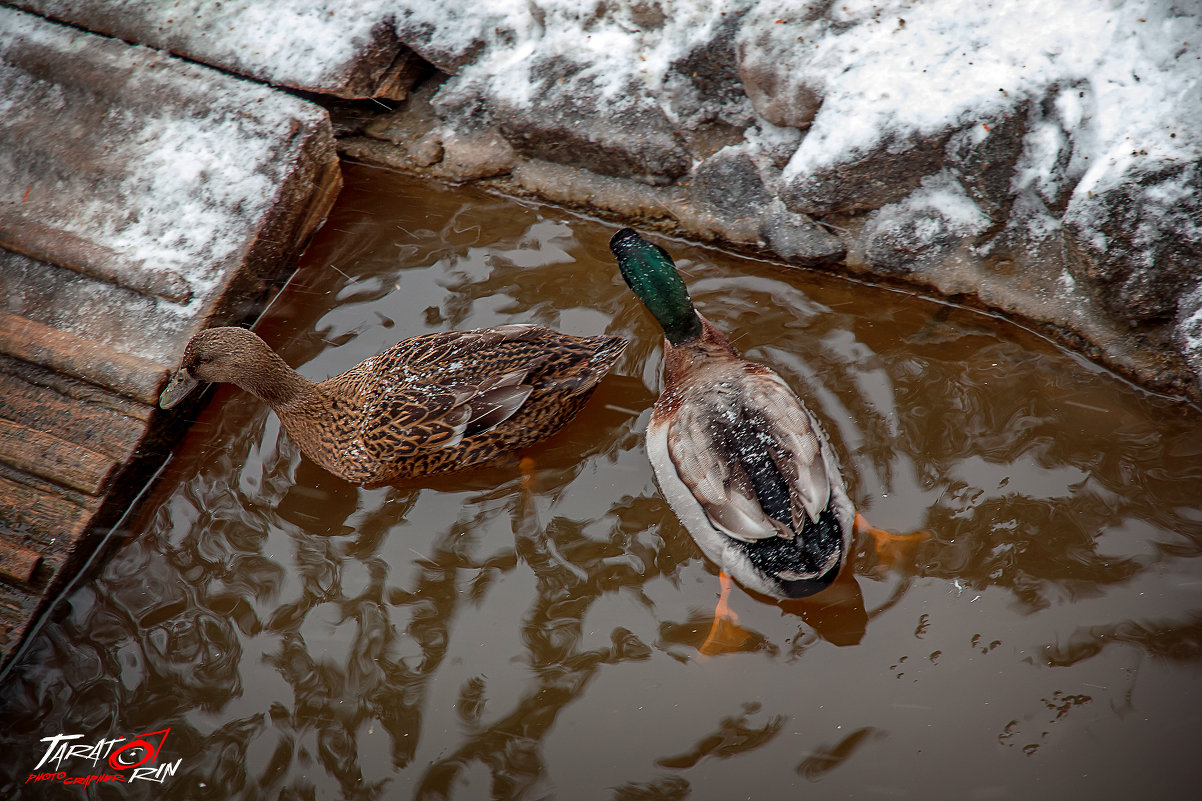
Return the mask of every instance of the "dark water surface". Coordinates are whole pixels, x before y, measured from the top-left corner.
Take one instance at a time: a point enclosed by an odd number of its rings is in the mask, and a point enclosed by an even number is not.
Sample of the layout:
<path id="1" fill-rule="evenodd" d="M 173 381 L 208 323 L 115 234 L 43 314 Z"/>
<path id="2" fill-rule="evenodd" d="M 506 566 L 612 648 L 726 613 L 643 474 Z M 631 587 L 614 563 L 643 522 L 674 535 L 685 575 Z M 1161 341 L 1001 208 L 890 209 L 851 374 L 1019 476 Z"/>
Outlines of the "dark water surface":
<path id="1" fill-rule="evenodd" d="M 738 653 L 699 655 L 718 588 L 717 578 L 657 492 L 640 438 L 661 379 L 656 325 L 624 287 L 606 246 L 612 227 L 470 191 L 452 190 L 354 167 L 335 213 L 257 330 L 308 378 L 334 375 L 402 338 L 430 331 L 532 321 L 578 334 L 625 334 L 633 343 L 578 420 L 534 451 L 534 489 L 525 491 L 516 459 L 486 471 L 409 486 L 366 490 L 333 478 L 303 459 L 262 404 L 229 386 L 216 391 L 103 568 L 79 585 L 0 690 L 3 717 L 1 798 L 326 799 L 781 799 L 1199 798 L 1202 769 L 1202 414 L 1149 395 L 1005 322 L 908 295 L 671 243 L 701 310 L 748 354 L 782 372 L 826 425 L 858 507 L 877 526 L 931 536 L 890 561 L 861 542 L 850 572 L 827 592 L 784 608 L 735 591 L 733 605 L 752 636 Z M 55 734 L 83 734 L 82 743 L 170 730 L 153 765 L 178 765 L 166 781 L 80 786 L 25 782 Z M 68 777 L 119 772 L 76 756 L 60 766 Z"/>

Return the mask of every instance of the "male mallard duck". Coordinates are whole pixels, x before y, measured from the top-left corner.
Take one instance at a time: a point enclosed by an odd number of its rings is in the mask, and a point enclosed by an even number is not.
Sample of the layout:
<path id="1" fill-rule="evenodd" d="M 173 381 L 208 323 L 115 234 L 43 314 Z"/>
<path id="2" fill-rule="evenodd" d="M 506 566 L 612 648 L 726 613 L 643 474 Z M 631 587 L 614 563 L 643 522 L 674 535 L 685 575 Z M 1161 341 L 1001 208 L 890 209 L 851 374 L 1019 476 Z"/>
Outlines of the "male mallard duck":
<path id="1" fill-rule="evenodd" d="M 696 311 L 668 252 L 626 227 L 609 242 L 627 284 L 665 330 L 664 389 L 655 404 L 646 433 L 646 447 L 658 484 L 676 515 L 709 559 L 746 588 L 779 599 L 795 599 L 816 593 L 832 583 L 848 555 L 857 513 L 847 494 L 834 455 L 816 420 L 779 375 L 763 365 L 742 359 L 725 336 Z M 720 615 L 730 586 L 724 581 Z"/>
<path id="2" fill-rule="evenodd" d="M 173 407 L 201 381 L 233 383 L 267 403 L 304 454 L 325 469 L 351 482 L 377 484 L 476 466 L 550 436 L 573 418 L 623 350 L 627 340 L 613 336 L 575 337 L 534 325 L 507 325 L 485 329 L 427 334 L 407 339 L 339 375 L 314 383 L 297 374 L 259 336 L 243 328 L 221 327 L 197 333 L 187 345 L 180 367 L 159 399 L 161 408 Z"/>

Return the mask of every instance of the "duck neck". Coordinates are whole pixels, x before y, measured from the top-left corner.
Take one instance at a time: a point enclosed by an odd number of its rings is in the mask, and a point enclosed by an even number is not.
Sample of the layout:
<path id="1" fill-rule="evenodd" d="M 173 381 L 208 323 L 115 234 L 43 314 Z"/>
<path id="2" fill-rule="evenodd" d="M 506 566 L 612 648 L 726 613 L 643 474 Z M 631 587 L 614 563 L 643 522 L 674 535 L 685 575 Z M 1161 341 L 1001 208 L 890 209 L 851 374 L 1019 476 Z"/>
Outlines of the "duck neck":
<path id="1" fill-rule="evenodd" d="M 679 346 L 694 340 L 698 338 L 699 321 L 690 303 L 689 309 L 692 315 L 687 315 L 682 312 L 675 312 L 669 311 L 669 316 L 654 315 L 663 328 L 667 340 L 673 345 Z"/>
<path id="2" fill-rule="evenodd" d="M 684 381 L 686 375 L 700 376 L 708 373 L 709 368 L 716 367 L 728 360 L 740 361 L 739 354 L 722 332 L 703 317 L 697 315 L 701 325 L 700 334 L 675 344 L 669 338 L 665 350 L 664 372 L 666 385 L 672 386 Z"/>
<path id="3" fill-rule="evenodd" d="M 261 352 L 232 379 L 232 383 L 249 392 L 276 410 L 296 408 L 313 401 L 320 394 L 315 384 L 299 374 L 271 349 L 264 344 Z"/>
<path id="4" fill-rule="evenodd" d="M 677 276 L 680 292 L 675 292 L 672 284 L 655 285 L 643 292 L 636 289 L 636 293 L 661 326 L 668 341 L 675 347 L 696 339 L 703 333 L 701 321 Z"/>

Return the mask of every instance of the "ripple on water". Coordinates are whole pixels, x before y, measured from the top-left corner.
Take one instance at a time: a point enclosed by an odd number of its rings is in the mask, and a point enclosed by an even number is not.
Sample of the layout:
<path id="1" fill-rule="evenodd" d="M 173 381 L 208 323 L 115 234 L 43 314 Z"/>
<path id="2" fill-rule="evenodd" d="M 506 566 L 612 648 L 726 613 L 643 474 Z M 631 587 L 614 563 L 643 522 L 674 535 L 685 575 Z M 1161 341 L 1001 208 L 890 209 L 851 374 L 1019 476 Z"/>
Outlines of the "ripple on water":
<path id="1" fill-rule="evenodd" d="M 308 464 L 261 405 L 231 388 L 218 389 L 112 555 L 41 631 L 3 689 L 4 798 L 79 797 L 24 783 L 48 736 L 63 731 L 95 739 L 171 729 L 162 752 L 180 771 L 163 785 L 122 785 L 121 798 L 726 798 L 791 794 L 818 783 L 824 796 L 988 797 L 1024 793 L 1050 798 L 1136 794 L 1155 775 L 1160 798 L 1191 798 L 1202 773 L 1194 752 L 1202 726 L 1202 420 L 1197 411 L 1146 394 L 1016 328 L 984 316 L 903 294 L 674 244 L 701 311 L 797 388 L 831 437 L 857 505 L 879 527 L 927 534 L 886 553 L 860 541 L 852 567 L 828 591 L 802 602 L 774 605 L 736 590 L 733 601 L 746 635 L 728 655 L 700 656 L 717 590 L 716 577 L 657 492 L 641 442 L 649 406 L 660 389 L 660 331 L 623 285 L 606 247 L 610 228 L 551 210 L 351 166 L 340 204 L 258 331 L 308 378 L 336 374 L 407 335 L 520 321 L 629 337 L 632 343 L 578 420 L 530 455 L 531 489 L 513 459 L 478 473 L 364 491 Z"/>

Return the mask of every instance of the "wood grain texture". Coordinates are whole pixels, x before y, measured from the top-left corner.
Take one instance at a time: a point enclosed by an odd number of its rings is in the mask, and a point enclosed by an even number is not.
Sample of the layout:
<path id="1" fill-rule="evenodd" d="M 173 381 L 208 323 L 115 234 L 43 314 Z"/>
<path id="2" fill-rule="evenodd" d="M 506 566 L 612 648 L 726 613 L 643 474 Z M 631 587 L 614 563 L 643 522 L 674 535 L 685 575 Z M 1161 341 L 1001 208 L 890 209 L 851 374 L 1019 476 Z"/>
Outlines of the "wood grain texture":
<path id="1" fill-rule="evenodd" d="M 119 351 L 107 346 L 14 314 L 0 313 L 0 350 L 25 361 L 44 365 L 148 404 L 153 404 L 166 383 L 170 371 L 167 367 L 144 358 Z"/>
<path id="2" fill-rule="evenodd" d="M 0 459 L 21 470 L 95 496 L 102 493 L 110 479 L 120 467 L 120 462 L 43 431 L 0 418 Z"/>
<path id="3" fill-rule="evenodd" d="M 184 422 L 157 409 L 157 398 L 193 334 L 213 324 L 243 324 L 290 271 L 311 235 L 326 217 L 342 183 L 329 115 L 316 104 L 158 51 L 58 24 L 0 4 L 0 95 L 7 103 L 0 133 L 0 662 L 10 657 L 37 616 L 94 552 L 103 532 L 117 520 L 185 429 Z M 403 72 L 421 61 L 391 44 L 361 64 L 368 85 L 403 94 Z M 359 91 L 353 69 L 342 89 Z"/>

